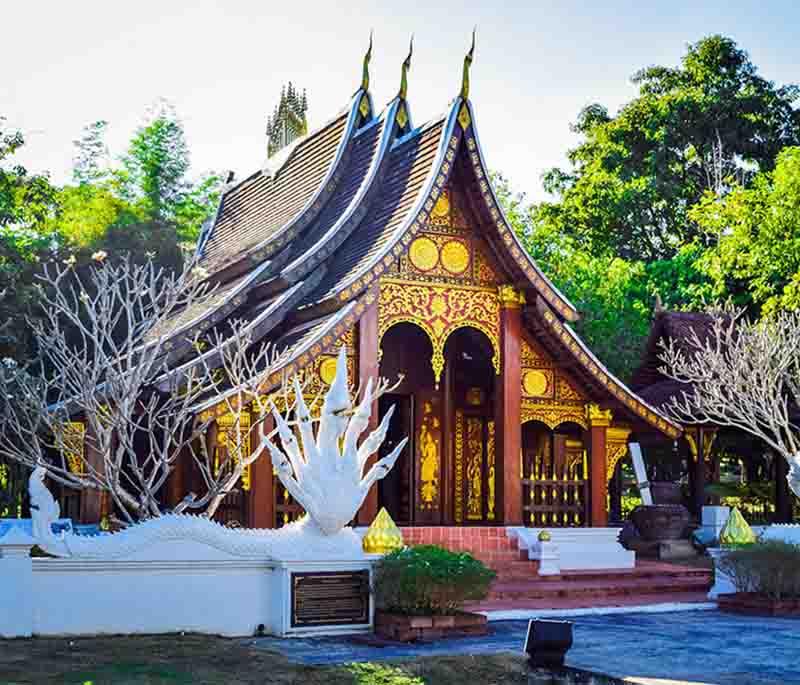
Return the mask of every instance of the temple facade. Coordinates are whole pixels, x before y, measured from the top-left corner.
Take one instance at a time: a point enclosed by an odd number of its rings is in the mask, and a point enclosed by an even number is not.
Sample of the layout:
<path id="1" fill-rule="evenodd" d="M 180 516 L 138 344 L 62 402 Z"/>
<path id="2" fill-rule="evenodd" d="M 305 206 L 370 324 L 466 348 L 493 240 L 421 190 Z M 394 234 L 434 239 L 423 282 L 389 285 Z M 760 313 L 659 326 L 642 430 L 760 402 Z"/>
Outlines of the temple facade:
<path id="1" fill-rule="evenodd" d="M 400 93 L 378 112 L 370 93 L 367 58 L 361 85 L 344 109 L 320 127 L 279 149 L 262 169 L 225 187 L 217 213 L 196 246 L 199 262 L 219 288 L 212 304 L 175 336 L 175 353 L 196 330 L 219 325 L 231 316 L 247 321 L 254 337 L 287 352 L 284 365 L 273 374 L 264 393 L 275 392 L 285 373 L 304 372 L 313 392 L 332 381 L 338 348 L 346 346 L 353 385 L 377 375 L 400 381 L 375 404 L 374 425 L 393 404 L 396 408 L 385 450 L 407 435 L 411 439 L 392 472 L 373 489 L 360 513 L 359 522 L 370 523 L 382 505 L 402 525 L 480 525 L 605 526 L 608 518 L 609 485 L 632 435 L 651 434 L 674 440 L 682 429 L 609 373 L 571 327 L 580 315 L 527 254 L 507 220 L 493 190 L 478 133 L 476 109 L 469 97 L 469 55 L 465 62 L 460 90 L 439 118 L 417 125 L 407 91 L 410 56 L 403 65 Z M 241 492 L 229 495 L 218 516 L 245 526 L 276 527 L 302 513 L 272 472 L 268 458 L 261 458 L 246 472 Z M 178 498 L 192 488 L 192 467 L 187 462 L 172 475 L 169 497 Z M 223 450 L 233 418 L 220 413 L 215 420 L 216 449 Z M 219 405 L 212 400 L 201 410 L 214 413 Z"/>

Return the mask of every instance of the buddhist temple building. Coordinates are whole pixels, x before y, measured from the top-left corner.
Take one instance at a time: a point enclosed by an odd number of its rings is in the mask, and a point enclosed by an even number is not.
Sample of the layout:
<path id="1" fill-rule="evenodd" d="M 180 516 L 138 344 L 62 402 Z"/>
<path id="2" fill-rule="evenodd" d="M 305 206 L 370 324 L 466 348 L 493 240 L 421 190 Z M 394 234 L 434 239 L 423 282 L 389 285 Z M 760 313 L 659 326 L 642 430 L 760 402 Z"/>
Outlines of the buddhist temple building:
<path id="1" fill-rule="evenodd" d="M 409 435 L 409 443 L 391 473 L 373 488 L 359 515 L 359 523 L 369 524 L 383 505 L 399 525 L 484 525 L 606 526 L 608 514 L 608 485 L 633 436 L 651 435 L 675 441 L 683 429 L 612 375 L 572 328 L 581 315 L 526 253 L 495 196 L 479 136 L 477 108 L 470 98 L 470 51 L 459 74 L 455 64 L 453 84 L 442 84 L 443 115 L 423 123 L 413 119 L 411 53 L 402 66 L 398 94 L 380 110 L 372 99 L 366 58 L 361 83 L 344 108 L 319 127 L 286 143 L 280 127 L 272 134 L 279 143 L 263 168 L 225 186 L 216 214 L 196 246 L 199 263 L 219 289 L 212 302 L 176 334 L 172 354 L 190 364 L 185 342 L 196 330 L 222 326 L 230 316 L 247 321 L 255 340 L 265 340 L 288 353 L 265 392 L 274 392 L 284 374 L 302 372 L 312 377 L 312 390 L 331 382 L 338 348 L 346 347 L 353 385 L 377 375 L 401 382 L 375 404 L 374 425 L 392 404 L 396 409 L 384 450 Z M 218 516 L 245 526 L 276 527 L 302 513 L 273 473 L 268 456 L 255 462 L 243 480 L 241 492 L 229 495 Z M 169 488 L 176 498 L 192 488 L 191 463 L 177 469 Z M 223 450 L 231 416 L 216 415 L 217 448 Z M 215 412 L 218 405 L 212 400 L 201 410 Z M 304 97 L 295 109 L 305 117 Z"/>

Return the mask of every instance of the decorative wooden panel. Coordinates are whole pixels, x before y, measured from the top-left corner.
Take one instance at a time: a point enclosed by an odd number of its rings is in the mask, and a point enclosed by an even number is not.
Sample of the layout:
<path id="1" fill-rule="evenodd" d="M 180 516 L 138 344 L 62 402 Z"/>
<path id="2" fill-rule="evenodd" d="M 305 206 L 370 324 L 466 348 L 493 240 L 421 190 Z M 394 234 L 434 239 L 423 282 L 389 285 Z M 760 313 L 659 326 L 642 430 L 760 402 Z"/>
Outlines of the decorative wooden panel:
<path id="1" fill-rule="evenodd" d="M 441 412 L 441 399 L 439 393 L 427 392 L 419 392 L 418 397 L 417 430 L 415 468 L 417 488 L 416 497 L 416 509 L 418 518 L 422 521 L 440 522 L 441 494 L 440 487 L 442 448 L 443 442 Z"/>

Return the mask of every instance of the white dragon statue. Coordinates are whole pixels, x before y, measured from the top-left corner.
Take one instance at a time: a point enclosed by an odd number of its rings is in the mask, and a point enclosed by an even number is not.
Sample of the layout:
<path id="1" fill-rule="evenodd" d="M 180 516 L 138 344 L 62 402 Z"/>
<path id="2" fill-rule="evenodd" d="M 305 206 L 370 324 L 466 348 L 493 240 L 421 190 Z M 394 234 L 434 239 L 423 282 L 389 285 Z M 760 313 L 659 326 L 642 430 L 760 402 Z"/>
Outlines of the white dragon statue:
<path id="1" fill-rule="evenodd" d="M 272 407 L 282 447 L 264 438 L 279 479 L 307 513 L 303 518 L 277 530 L 229 529 L 202 516 L 167 514 L 144 521 L 116 533 L 87 537 L 65 532 L 55 535 L 50 525 L 59 517 L 59 506 L 45 485 L 46 468 L 40 465 L 33 472 L 29 481 L 34 536 L 42 550 L 59 557 L 102 559 L 127 557 L 137 553 L 147 554 L 147 549 L 160 542 L 186 540 L 202 543 L 233 556 L 264 559 L 293 560 L 357 559 L 363 556 L 360 536 L 349 526 L 373 484 L 389 472 L 407 442 L 403 440 L 385 457 L 379 460 L 363 475 L 368 460 L 379 449 L 385 438 L 394 407 L 387 413 L 379 426 L 359 444 L 359 439 L 369 425 L 373 401 L 372 383 L 368 382 L 360 404 L 354 410 L 347 380 L 346 354 L 343 347 L 338 357 L 336 375 L 325 397 L 316 434 L 297 379 L 293 382 L 296 400 L 295 414 L 299 423 L 300 443 L 287 421 Z"/>

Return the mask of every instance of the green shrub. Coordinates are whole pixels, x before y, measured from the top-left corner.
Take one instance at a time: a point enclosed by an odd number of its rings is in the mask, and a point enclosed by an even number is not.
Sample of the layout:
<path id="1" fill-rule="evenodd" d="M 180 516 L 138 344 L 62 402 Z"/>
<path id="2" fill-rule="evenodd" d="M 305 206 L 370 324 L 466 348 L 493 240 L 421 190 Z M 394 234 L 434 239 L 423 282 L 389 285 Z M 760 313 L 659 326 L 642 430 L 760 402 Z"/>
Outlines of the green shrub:
<path id="1" fill-rule="evenodd" d="M 767 541 L 737 548 L 718 560 L 719 569 L 731 579 L 738 592 L 754 592 L 776 600 L 791 598 L 800 598 L 800 545 L 777 541 Z"/>
<path id="2" fill-rule="evenodd" d="M 456 553 L 434 545 L 421 545 L 394 551 L 378 562 L 375 568 L 373 587 L 377 607 L 389 612 L 411 615 L 447 614 L 458 612 L 466 601 L 483 599 L 488 595 L 489 585 L 497 574 L 468 553 Z"/>

